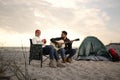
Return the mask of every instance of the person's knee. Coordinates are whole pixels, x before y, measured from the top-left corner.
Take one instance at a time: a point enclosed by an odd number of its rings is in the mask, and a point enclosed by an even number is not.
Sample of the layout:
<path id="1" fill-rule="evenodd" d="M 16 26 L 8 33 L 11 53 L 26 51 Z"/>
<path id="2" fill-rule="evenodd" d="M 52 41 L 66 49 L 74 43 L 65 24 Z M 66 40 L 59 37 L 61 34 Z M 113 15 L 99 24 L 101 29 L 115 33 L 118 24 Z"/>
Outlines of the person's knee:
<path id="1" fill-rule="evenodd" d="M 51 45 L 49 45 L 50 48 L 55 48 Z"/>
<path id="2" fill-rule="evenodd" d="M 61 48 L 59 51 L 63 53 L 65 53 L 65 49 Z"/>
<path id="3" fill-rule="evenodd" d="M 51 45 L 47 46 L 48 48 L 48 49 L 52 50 L 50 49 L 54 49 L 55 48 Z"/>

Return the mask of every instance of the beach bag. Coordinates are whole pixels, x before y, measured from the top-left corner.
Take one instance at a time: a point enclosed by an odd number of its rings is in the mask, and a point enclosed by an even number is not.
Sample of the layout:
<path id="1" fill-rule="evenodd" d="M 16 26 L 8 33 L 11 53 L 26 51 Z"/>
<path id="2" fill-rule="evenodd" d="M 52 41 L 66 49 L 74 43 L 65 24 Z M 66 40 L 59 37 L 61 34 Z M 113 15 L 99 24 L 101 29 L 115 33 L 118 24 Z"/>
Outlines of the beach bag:
<path id="1" fill-rule="evenodd" d="M 120 57 L 112 47 L 111 49 L 110 47 L 109 52 L 112 57 L 113 61 L 120 61 Z"/>

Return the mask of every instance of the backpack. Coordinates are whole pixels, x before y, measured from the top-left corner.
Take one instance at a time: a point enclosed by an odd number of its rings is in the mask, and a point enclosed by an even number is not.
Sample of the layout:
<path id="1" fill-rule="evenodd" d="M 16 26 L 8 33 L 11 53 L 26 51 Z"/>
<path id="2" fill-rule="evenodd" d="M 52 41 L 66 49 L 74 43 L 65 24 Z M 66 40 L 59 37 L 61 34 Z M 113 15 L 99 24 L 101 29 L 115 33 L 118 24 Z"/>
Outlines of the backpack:
<path id="1" fill-rule="evenodd" d="M 112 60 L 115 61 L 120 61 L 120 56 L 116 53 L 115 49 L 111 48 L 110 47 L 109 52 L 112 57 Z"/>

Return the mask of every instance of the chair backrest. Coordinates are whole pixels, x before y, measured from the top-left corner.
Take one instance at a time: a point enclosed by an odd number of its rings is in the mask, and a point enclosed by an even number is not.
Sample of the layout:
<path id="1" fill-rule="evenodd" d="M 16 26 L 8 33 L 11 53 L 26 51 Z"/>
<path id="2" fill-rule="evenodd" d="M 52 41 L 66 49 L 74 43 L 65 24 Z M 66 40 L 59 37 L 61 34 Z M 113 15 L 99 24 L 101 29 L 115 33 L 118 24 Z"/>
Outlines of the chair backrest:
<path id="1" fill-rule="evenodd" d="M 40 44 L 34 44 L 32 43 L 32 39 L 30 39 L 30 53 L 29 58 L 32 59 L 36 60 L 40 60 L 41 58 L 40 59 L 41 55 L 39 54 L 42 54 L 42 45 Z"/>
<path id="2" fill-rule="evenodd" d="M 30 39 L 30 45 L 34 44 L 32 43 L 32 39 Z"/>

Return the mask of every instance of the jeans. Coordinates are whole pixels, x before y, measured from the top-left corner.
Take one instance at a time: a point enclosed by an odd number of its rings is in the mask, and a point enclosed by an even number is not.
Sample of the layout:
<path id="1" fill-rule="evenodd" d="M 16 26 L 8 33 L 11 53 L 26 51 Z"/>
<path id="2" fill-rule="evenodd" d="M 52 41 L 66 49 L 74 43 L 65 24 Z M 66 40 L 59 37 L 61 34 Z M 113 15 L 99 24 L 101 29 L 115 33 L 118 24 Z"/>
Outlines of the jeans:
<path id="1" fill-rule="evenodd" d="M 65 52 L 67 51 L 63 48 L 62 48 L 58 50 L 58 52 L 61 56 L 61 57 L 63 61 L 66 57 Z"/>
<path id="2" fill-rule="evenodd" d="M 50 59 L 54 60 L 52 59 L 59 60 L 59 56 L 56 50 L 55 48 L 54 50 L 54 47 L 50 45 L 46 45 L 48 46 L 43 47 L 43 54 L 49 54 L 50 58 Z"/>
<path id="3" fill-rule="evenodd" d="M 63 61 L 65 59 L 67 54 L 69 54 L 67 58 L 72 58 L 72 56 L 74 56 L 76 52 L 76 50 L 74 49 L 70 49 L 66 50 L 63 48 L 62 48 L 58 50 L 58 54 L 59 52 Z"/>
<path id="4" fill-rule="evenodd" d="M 74 49 L 68 49 L 68 51 L 67 49 L 65 53 L 66 55 L 69 54 L 68 58 L 72 58 L 72 56 L 74 56 L 76 52 L 76 50 Z"/>

